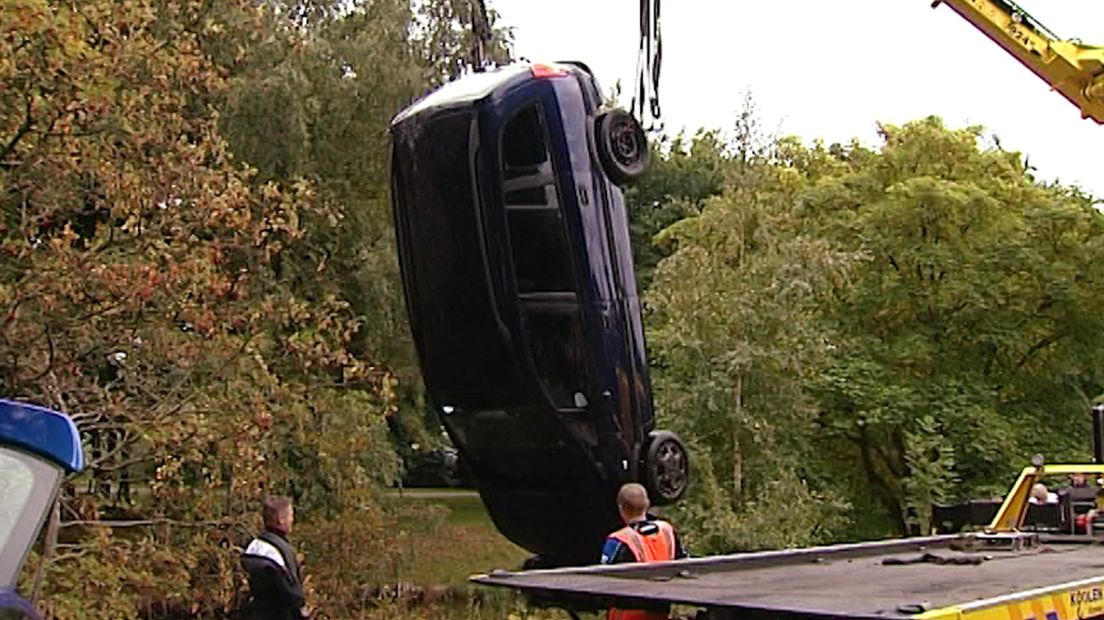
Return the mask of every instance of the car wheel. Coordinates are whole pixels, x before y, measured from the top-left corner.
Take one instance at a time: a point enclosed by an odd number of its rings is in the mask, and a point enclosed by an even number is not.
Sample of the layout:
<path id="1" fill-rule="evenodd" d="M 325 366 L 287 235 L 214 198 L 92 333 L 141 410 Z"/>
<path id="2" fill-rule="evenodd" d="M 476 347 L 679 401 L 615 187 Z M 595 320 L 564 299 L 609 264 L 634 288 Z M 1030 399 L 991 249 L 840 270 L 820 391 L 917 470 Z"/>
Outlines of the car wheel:
<path id="1" fill-rule="evenodd" d="M 684 444 L 676 434 L 666 431 L 658 431 L 651 434 L 644 462 L 645 485 L 654 505 L 672 504 L 682 497 L 688 487 L 690 478 L 689 455 Z"/>
<path id="2" fill-rule="evenodd" d="M 643 129 L 632 115 L 621 109 L 614 109 L 600 115 L 597 120 L 597 144 L 599 157 L 606 172 L 613 182 L 619 185 L 629 184 L 639 179 L 645 172 L 650 155 L 647 140 Z"/>

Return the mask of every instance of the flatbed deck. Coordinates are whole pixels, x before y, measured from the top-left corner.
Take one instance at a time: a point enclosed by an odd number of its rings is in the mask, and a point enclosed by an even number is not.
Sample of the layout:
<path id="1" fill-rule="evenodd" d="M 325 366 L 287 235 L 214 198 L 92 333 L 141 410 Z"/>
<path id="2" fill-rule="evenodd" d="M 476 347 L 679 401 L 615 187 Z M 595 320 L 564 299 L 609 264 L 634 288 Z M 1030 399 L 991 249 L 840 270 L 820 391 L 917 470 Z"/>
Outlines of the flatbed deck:
<path id="1" fill-rule="evenodd" d="M 1060 536 L 1009 535 L 995 538 L 967 534 L 905 539 L 772 552 L 741 554 L 659 563 L 518 572 L 499 572 L 473 577 L 476 583 L 513 588 L 542 598 L 598 607 L 616 603 L 623 606 L 677 603 L 708 608 L 721 617 L 836 618 L 1010 618 L 1014 620 L 1084 618 L 1104 613 L 1104 551 L 1098 540 Z M 1007 610 L 1019 610 L 1019 618 Z"/>

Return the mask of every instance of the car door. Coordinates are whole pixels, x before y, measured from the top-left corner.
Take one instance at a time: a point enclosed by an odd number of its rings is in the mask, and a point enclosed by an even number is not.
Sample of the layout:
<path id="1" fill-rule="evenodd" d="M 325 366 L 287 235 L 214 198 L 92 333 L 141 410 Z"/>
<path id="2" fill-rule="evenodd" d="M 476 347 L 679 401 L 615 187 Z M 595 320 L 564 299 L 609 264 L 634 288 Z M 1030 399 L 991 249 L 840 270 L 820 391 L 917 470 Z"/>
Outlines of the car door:
<path id="1" fill-rule="evenodd" d="M 548 125 L 541 98 L 524 103 L 502 126 L 500 154 L 504 209 L 523 339 L 545 398 L 557 411 L 582 411 L 587 405 L 587 362 L 580 301 L 573 252 L 551 152 Z"/>

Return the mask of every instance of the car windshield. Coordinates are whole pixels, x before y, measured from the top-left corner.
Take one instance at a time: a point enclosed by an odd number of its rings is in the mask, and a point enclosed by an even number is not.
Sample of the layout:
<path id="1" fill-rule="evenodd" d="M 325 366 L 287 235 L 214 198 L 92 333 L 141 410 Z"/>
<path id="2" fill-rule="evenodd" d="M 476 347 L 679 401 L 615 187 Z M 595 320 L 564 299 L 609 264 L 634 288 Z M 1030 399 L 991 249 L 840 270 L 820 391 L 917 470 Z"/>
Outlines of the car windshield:
<path id="1" fill-rule="evenodd" d="M 8 447 L 0 446 L 0 590 L 13 588 L 21 566 L 27 552 L 34 541 L 49 506 L 62 473 L 59 468 L 40 458 Z"/>

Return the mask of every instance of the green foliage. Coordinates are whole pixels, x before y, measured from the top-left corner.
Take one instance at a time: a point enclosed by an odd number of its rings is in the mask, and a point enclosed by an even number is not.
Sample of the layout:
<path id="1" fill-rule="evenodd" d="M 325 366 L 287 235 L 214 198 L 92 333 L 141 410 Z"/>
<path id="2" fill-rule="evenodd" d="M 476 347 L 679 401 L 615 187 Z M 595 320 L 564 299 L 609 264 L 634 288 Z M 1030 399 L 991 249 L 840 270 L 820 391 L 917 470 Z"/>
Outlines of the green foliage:
<path id="1" fill-rule="evenodd" d="M 947 499 L 946 492 L 954 482 L 954 464 L 953 447 L 940 431 L 939 425 L 933 417 L 927 416 L 915 421 L 915 430 L 906 432 L 904 439 L 905 447 L 905 465 L 909 474 L 904 483 L 904 492 L 906 504 L 916 521 L 915 525 L 922 534 L 926 535 L 930 533 L 928 526 L 931 522 L 931 508 L 933 503 L 942 502 Z"/>
<path id="2" fill-rule="evenodd" d="M 446 0 L 412 3 L 405 0 L 378 0 L 371 2 L 340 3 L 340 10 L 329 10 L 315 2 L 288 11 L 309 16 L 304 26 L 289 29 L 279 15 L 269 15 L 269 28 L 280 36 L 255 48 L 236 73 L 221 118 L 234 154 L 257 169 L 259 179 L 304 178 L 311 182 L 321 207 L 302 215 L 305 241 L 279 265 L 281 279 L 312 300 L 332 295 L 346 302 L 360 321 L 350 343 L 350 351 L 364 358 L 384 360 L 394 377 L 395 405 L 389 413 L 398 433 L 425 446 L 441 442 L 433 420 L 421 420 L 424 405 L 416 361 L 406 322 L 391 219 L 388 124 L 399 109 L 447 76 L 458 74 L 467 58 L 471 3 Z M 497 30 L 490 49 L 495 60 L 508 58 L 504 33 Z"/>
<path id="3" fill-rule="evenodd" d="M 650 285 L 655 267 L 666 252 L 654 242 L 655 236 L 662 230 L 680 220 L 698 213 L 706 199 L 720 194 L 723 187 L 725 169 L 729 161 L 727 147 L 716 132 L 700 131 L 688 140 L 682 133 L 672 139 L 662 137 L 652 142 L 652 165 L 647 175 L 625 193 L 630 216 L 630 230 L 639 287 L 643 291 Z"/>
<path id="4" fill-rule="evenodd" d="M 799 186 L 792 171 L 774 166 L 766 159 L 737 148 L 743 155 L 732 160 L 727 173 L 732 181 L 721 195 L 705 200 L 700 214 L 675 223 L 657 236 L 659 245 L 676 249 L 659 266 L 647 298 L 659 407 L 674 428 L 700 445 L 697 471 L 713 484 L 704 497 L 709 513 L 735 512 L 729 534 L 710 534 L 742 548 L 803 544 L 823 539 L 832 531 L 840 506 L 832 497 L 831 487 L 814 481 L 815 469 L 800 456 L 814 439 L 815 404 L 804 389 L 804 382 L 825 365 L 832 340 L 816 311 L 845 280 L 854 258 L 803 232 L 792 205 Z M 801 520 L 777 511 L 782 496 L 801 501 Z"/>
<path id="5" fill-rule="evenodd" d="M 736 144 L 722 149 L 723 189 L 654 237 L 668 255 L 660 262 L 647 298 L 660 413 L 696 446 L 701 482 L 682 513 L 709 549 L 801 544 L 844 534 L 867 536 L 927 527 L 931 502 L 1002 492 L 1014 472 L 1037 450 L 1056 458 L 1085 459 L 1088 402 L 1099 393 L 1103 326 L 1091 306 L 1101 279 L 1101 216 L 1080 192 L 1033 182 L 1017 154 L 983 144 L 980 128 L 950 129 L 932 117 L 898 127 L 882 126 L 883 146 L 807 144 L 784 137 L 768 148 Z M 795 507 L 826 528 L 798 527 L 804 537 L 782 533 L 779 523 L 793 524 Z M 745 114 L 741 127 L 756 126 Z M 670 174 L 662 160 L 656 173 Z M 852 524 L 840 530 L 842 515 Z"/>
<path id="6" fill-rule="evenodd" d="M 980 129 L 948 130 L 935 118 L 899 127 L 883 127 L 885 147 L 835 178 L 818 180 L 803 202 L 812 219 L 836 240 L 870 255 L 869 265 L 841 297 L 835 318 L 850 340 L 821 384 L 826 419 L 833 434 L 846 438 L 890 512 L 903 524 L 908 492 L 916 469 L 909 462 L 909 438 L 924 435 L 920 422 L 935 423 L 954 457 L 953 473 L 965 483 L 959 494 L 978 492 L 995 485 L 1035 450 L 1071 454 L 1085 447 L 1077 430 L 1085 428 L 1087 403 L 1099 388 L 1100 326 L 1088 303 L 1100 277 L 1101 218 L 1086 202 L 1061 189 L 1036 185 L 1027 177 L 1018 155 L 979 146 Z M 1046 449 L 1039 445 L 1038 434 L 1046 428 Z"/>
<path id="7" fill-rule="evenodd" d="M 436 84 L 455 78 L 476 64 L 473 52 L 477 38 L 473 24 L 480 17 L 472 15 L 477 4 L 470 0 L 418 0 L 413 4 L 419 8 L 416 29 L 417 37 L 414 42 L 420 64 L 428 69 L 429 82 Z M 501 64 L 511 59 L 512 30 L 496 26 L 499 16 L 492 6 L 487 6 L 486 25 L 490 38 L 484 49 L 485 58 L 488 62 Z"/>
<path id="8" fill-rule="evenodd" d="M 27 1 L 4 4 L 0 19 L 13 27 L 2 32 L 0 136 L 0 307 L 4 314 L 0 360 L 6 395 L 46 404 L 71 413 L 85 438 L 89 472 L 72 481 L 63 509 L 62 545 L 40 562 L 43 605 L 49 617 L 135 617 L 151 613 L 185 615 L 229 610 L 239 602 L 241 583 L 235 550 L 254 523 L 258 497 L 271 492 L 292 493 L 306 522 L 356 516 L 370 524 L 383 520 L 376 489 L 398 474 L 384 419 L 398 407 L 396 372 L 402 346 L 380 347 L 401 324 L 387 232 L 386 119 L 424 87 L 424 79 L 408 73 L 410 8 L 381 2 L 357 10 L 321 11 L 322 2 L 296 5 L 304 10 L 259 11 L 253 2 L 200 3 L 169 0 L 63 3 Z M 351 234 L 368 235 L 374 242 L 347 244 Z M 351 75 L 352 63 L 366 68 L 360 81 Z M 346 270 L 350 280 L 327 277 Z"/>

